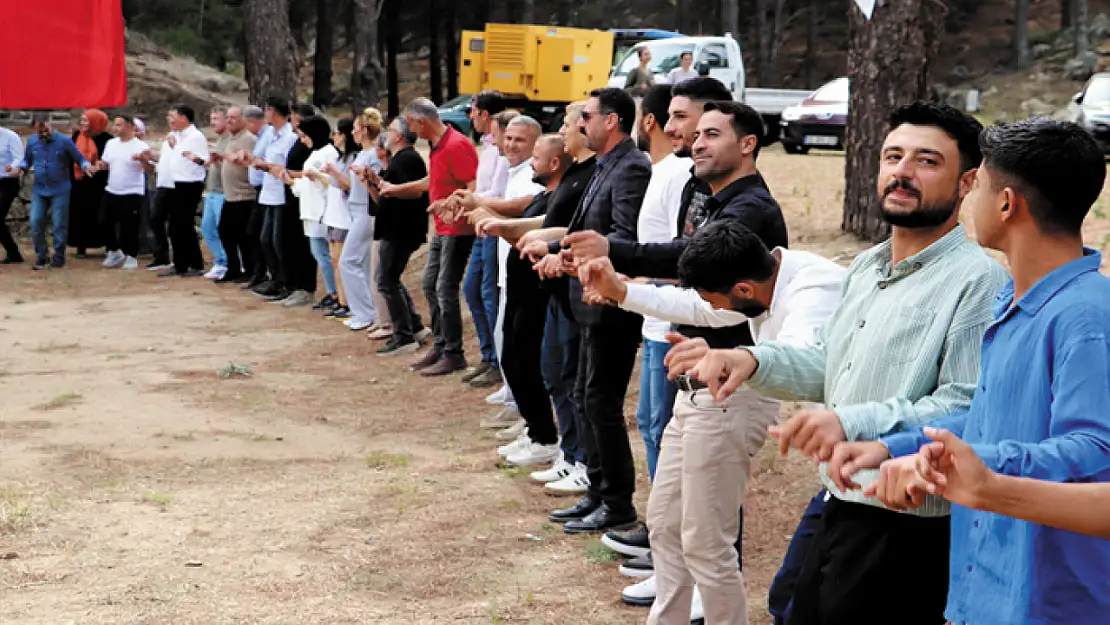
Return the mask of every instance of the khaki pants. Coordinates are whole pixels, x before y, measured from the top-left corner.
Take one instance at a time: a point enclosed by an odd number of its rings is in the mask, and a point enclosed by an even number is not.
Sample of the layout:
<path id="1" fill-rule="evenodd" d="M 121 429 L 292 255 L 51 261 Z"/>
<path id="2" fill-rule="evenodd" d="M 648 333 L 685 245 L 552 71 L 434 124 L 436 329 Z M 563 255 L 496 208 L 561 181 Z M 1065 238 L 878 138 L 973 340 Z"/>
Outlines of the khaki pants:
<path id="1" fill-rule="evenodd" d="M 743 389 L 723 402 L 715 402 L 706 390 L 678 392 L 672 417 L 662 439 L 655 480 L 649 500 L 648 518 L 657 589 L 657 594 L 647 625 L 688 625 L 695 582 L 700 590 L 704 604 L 706 625 L 747 625 L 747 598 L 734 546 L 739 528 L 738 511 L 745 498 L 751 467 L 751 456 L 761 448 L 767 436 L 767 428 L 778 421 L 779 403 Z"/>

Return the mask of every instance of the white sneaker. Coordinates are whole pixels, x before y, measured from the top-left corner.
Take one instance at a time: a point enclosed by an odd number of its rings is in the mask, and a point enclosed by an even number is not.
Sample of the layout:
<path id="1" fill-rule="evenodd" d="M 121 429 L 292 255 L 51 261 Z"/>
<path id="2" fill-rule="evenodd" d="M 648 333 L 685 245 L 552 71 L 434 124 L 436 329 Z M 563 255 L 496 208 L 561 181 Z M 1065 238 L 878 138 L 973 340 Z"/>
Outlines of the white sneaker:
<path id="1" fill-rule="evenodd" d="M 488 419 L 484 419 L 479 423 L 479 427 L 485 429 L 503 429 L 517 424 L 521 419 L 520 411 L 513 407 L 506 406 L 494 416 Z"/>
<path id="2" fill-rule="evenodd" d="M 563 478 L 557 481 L 548 483 L 544 486 L 545 492 L 555 495 L 567 495 L 582 494 L 588 491 L 590 483 L 585 465 L 577 463 L 574 470 L 569 474 Z"/>
<path id="3" fill-rule="evenodd" d="M 507 398 L 507 386 L 502 386 L 501 388 L 486 397 L 486 401 L 487 403 L 496 405 L 505 403 Z"/>
<path id="4" fill-rule="evenodd" d="M 691 622 L 704 620 L 705 616 L 704 608 L 701 595 L 699 590 L 695 585 L 691 607 L 691 613 L 690 618 Z"/>
<path id="5" fill-rule="evenodd" d="M 214 265 L 204 276 L 204 278 L 213 280 L 222 278 L 226 275 L 227 271 L 227 267 L 222 266 L 218 265 Z"/>
<path id="6" fill-rule="evenodd" d="M 414 339 L 419 343 L 423 344 L 432 334 L 432 330 L 426 327 L 425 328 L 414 334 Z"/>
<path id="7" fill-rule="evenodd" d="M 621 598 L 623 602 L 629 605 L 643 607 L 652 605 L 657 595 L 657 589 L 654 575 L 638 583 L 633 584 L 624 588 L 621 594 Z"/>
<path id="8" fill-rule="evenodd" d="M 122 268 L 125 270 L 136 270 L 138 267 L 138 263 L 136 257 L 126 256 Z"/>
<path id="9" fill-rule="evenodd" d="M 562 453 L 557 442 L 552 444 L 546 445 L 530 441 L 528 446 L 519 452 L 506 457 L 506 461 L 511 464 L 517 466 L 525 466 L 542 464 L 551 462 Z"/>
<path id="10" fill-rule="evenodd" d="M 531 479 L 538 482 L 543 483 L 555 482 L 569 475 L 575 469 L 574 465 L 566 461 L 565 456 L 560 453 L 556 458 L 553 464 L 549 469 L 533 472 L 529 475 Z"/>
<path id="11" fill-rule="evenodd" d="M 496 440 L 512 441 L 519 437 L 524 432 L 526 425 L 525 420 L 521 418 L 516 423 L 509 427 L 496 433 L 495 436 Z"/>
<path id="12" fill-rule="evenodd" d="M 115 268 L 119 267 L 123 264 L 125 257 L 121 251 L 117 250 L 113 250 L 108 252 L 106 259 L 104 261 L 102 266 L 106 268 Z"/>
<path id="13" fill-rule="evenodd" d="M 525 429 L 517 439 L 506 445 L 499 447 L 497 451 L 502 458 L 506 458 L 510 456 L 518 453 L 527 449 L 531 442 Z"/>
<path id="14" fill-rule="evenodd" d="M 344 325 L 353 331 L 362 331 L 367 329 L 371 326 L 373 322 L 363 321 L 359 321 L 352 317 L 344 321 Z"/>

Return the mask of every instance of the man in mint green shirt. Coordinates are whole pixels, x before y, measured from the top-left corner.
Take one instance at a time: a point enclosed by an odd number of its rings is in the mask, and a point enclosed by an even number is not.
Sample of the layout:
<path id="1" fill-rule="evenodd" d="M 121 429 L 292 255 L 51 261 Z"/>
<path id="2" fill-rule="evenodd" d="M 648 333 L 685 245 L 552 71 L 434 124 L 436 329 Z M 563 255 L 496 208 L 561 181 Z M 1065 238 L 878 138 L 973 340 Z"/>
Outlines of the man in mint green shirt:
<path id="1" fill-rule="evenodd" d="M 878 186 L 884 218 L 894 227 L 891 239 L 861 254 L 850 267 L 841 306 L 825 326 L 816 345 L 804 348 L 771 342 L 737 350 L 713 350 L 690 371 L 721 399 L 746 382 L 754 389 L 775 398 L 823 403 L 825 408 L 799 412 L 780 427 L 771 428 L 784 454 L 792 446 L 821 464 L 821 479 L 831 494 L 799 571 L 786 624 L 797 625 L 826 623 L 932 625 L 942 623 L 947 590 L 948 508 L 940 499 L 910 515 L 887 511 L 878 501 L 838 490 L 823 469 L 838 441 L 867 440 L 967 408 L 976 389 L 981 339 L 991 320 L 991 302 L 1008 277 L 1002 267 L 966 237 L 958 221 L 960 201 L 970 190 L 981 157 L 978 145 L 979 122 L 950 107 L 917 102 L 895 111 L 881 152 Z M 907 611 L 902 588 L 914 587 L 914 607 Z M 856 480 L 866 486 L 875 476 L 859 475 Z M 906 558 L 909 551 L 925 557 Z"/>

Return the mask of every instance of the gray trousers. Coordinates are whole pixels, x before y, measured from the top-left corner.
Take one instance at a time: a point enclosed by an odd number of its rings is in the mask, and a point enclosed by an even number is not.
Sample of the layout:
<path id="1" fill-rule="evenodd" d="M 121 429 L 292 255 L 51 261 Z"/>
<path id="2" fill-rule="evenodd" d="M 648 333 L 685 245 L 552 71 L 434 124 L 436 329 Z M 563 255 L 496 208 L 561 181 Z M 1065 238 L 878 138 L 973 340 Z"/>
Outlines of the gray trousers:
<path id="1" fill-rule="evenodd" d="M 345 240 L 339 263 L 341 277 L 353 321 L 364 323 L 371 323 L 379 320 L 379 313 L 375 301 L 373 291 L 375 282 L 374 277 L 373 248 L 374 218 L 364 211 L 357 211 L 353 216 L 353 222 Z"/>

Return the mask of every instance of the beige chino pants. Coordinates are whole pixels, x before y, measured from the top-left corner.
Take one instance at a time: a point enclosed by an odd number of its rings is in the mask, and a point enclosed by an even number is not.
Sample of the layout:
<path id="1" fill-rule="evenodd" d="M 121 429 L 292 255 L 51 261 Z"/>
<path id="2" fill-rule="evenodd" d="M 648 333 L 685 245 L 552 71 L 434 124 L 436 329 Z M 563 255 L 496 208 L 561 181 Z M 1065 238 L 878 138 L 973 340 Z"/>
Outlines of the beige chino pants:
<path id="1" fill-rule="evenodd" d="M 746 593 L 734 546 L 739 528 L 738 511 L 745 499 L 751 468 L 751 456 L 760 450 L 767 436 L 767 428 L 778 421 L 779 403 L 744 389 L 722 402 L 715 402 L 707 390 L 678 392 L 672 418 L 663 434 L 655 479 L 649 501 L 647 517 L 658 592 L 647 625 L 688 625 L 695 582 L 699 588 L 704 605 L 706 625 L 748 625 Z"/>

